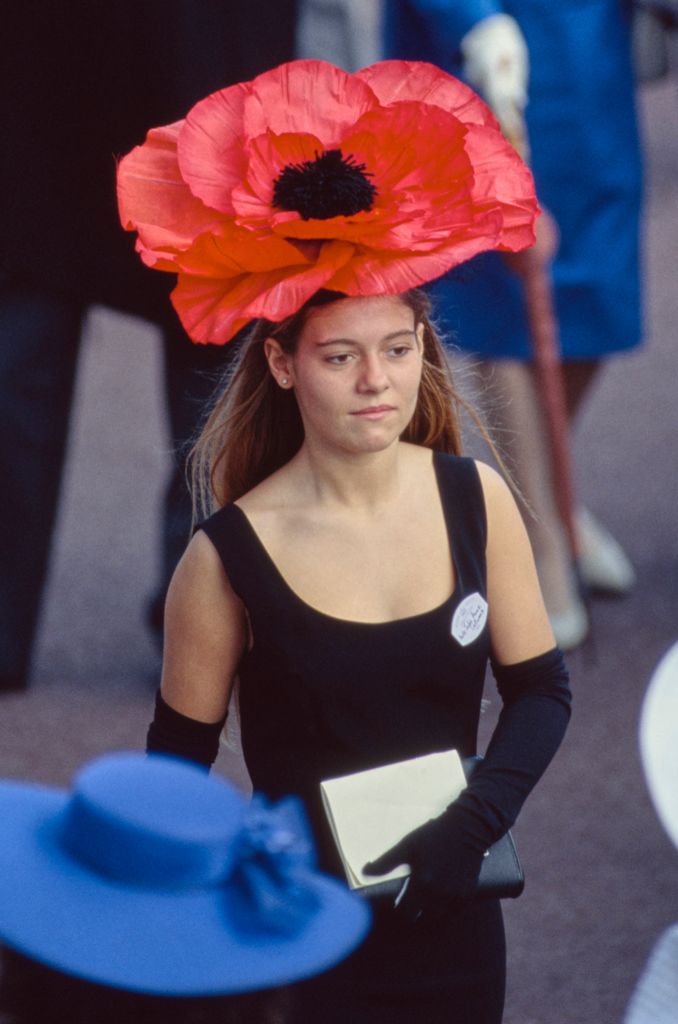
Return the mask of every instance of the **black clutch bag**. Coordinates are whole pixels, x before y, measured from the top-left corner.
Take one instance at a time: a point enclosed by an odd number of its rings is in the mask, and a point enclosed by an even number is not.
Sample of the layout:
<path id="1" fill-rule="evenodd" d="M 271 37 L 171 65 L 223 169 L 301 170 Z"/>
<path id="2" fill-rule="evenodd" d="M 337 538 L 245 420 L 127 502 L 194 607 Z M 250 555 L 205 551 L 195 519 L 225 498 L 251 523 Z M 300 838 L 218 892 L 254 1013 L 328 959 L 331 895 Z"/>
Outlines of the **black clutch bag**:
<path id="1" fill-rule="evenodd" d="M 522 894 L 525 882 L 523 871 L 511 832 L 509 831 L 494 843 L 485 854 L 478 882 L 478 896 L 493 898 L 516 898 Z M 462 759 L 462 765 L 468 782 L 475 769 L 482 761 L 482 757 L 476 756 Z"/>
<path id="2" fill-rule="evenodd" d="M 524 874 L 510 830 L 489 848 L 485 853 L 478 881 L 478 898 L 492 898 L 497 899 L 516 898 L 521 895 L 525 884 Z M 375 884 L 363 890 L 361 894 L 369 898 L 383 898 L 397 899 L 407 879 L 398 878 Z M 467 780 L 471 778 L 474 770 L 483 761 L 480 756 L 462 759 L 462 764 Z"/>

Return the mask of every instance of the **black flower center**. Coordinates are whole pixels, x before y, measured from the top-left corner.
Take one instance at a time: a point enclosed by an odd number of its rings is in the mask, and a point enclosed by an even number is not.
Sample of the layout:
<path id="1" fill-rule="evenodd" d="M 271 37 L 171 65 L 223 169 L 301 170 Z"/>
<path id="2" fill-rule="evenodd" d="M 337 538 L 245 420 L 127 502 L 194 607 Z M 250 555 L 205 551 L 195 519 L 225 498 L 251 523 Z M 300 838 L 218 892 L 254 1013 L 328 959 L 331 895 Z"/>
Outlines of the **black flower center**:
<path id="1" fill-rule="evenodd" d="M 273 196 L 273 205 L 282 210 L 298 212 L 303 219 L 327 219 L 341 215 L 348 216 L 371 209 L 378 191 L 369 179 L 372 175 L 363 163 L 357 163 L 354 157 L 343 155 L 340 149 L 333 149 L 316 156 L 314 160 L 308 160 L 298 164 L 289 164 L 282 171 L 274 183 Z"/>

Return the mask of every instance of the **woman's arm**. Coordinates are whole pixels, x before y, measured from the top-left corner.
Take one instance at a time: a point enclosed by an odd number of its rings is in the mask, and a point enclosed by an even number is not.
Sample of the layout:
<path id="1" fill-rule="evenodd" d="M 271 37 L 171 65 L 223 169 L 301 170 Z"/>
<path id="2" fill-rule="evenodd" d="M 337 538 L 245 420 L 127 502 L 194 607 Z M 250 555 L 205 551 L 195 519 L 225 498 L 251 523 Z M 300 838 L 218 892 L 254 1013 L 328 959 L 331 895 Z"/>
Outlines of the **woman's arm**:
<path id="1" fill-rule="evenodd" d="M 504 705 L 484 758 L 467 787 L 447 810 L 409 835 L 370 866 L 370 872 L 382 873 L 406 861 L 412 868 L 411 883 L 399 906 L 400 912 L 415 919 L 421 910 L 430 915 L 463 903 L 474 897 L 484 852 L 514 823 L 521 806 L 553 757 L 563 737 L 570 714 L 570 691 L 563 656 L 555 644 L 543 604 L 530 546 L 518 509 L 504 481 L 489 467 L 478 464 L 488 520 L 487 559 L 489 622 L 493 654 L 492 666 Z"/>
<path id="2" fill-rule="evenodd" d="M 505 482 L 489 467 L 479 463 L 488 519 L 487 564 L 489 622 L 492 650 L 491 663 L 503 706 L 483 761 L 458 803 L 465 806 L 478 823 L 478 833 L 485 840 L 494 841 L 513 824 L 526 798 L 549 764 L 563 738 L 570 715 L 571 696 L 567 671 L 561 652 L 556 646 L 544 606 L 529 541 L 518 508 Z"/>
<path id="3" fill-rule="evenodd" d="M 230 585 L 216 550 L 205 534 L 200 530 L 191 541 L 174 574 L 168 593 L 165 612 L 165 639 L 161 690 L 157 698 L 155 716 L 148 733 L 147 747 L 149 751 L 183 756 L 208 766 L 214 760 L 218 747 L 218 737 L 225 719 L 237 666 L 247 644 L 248 628 L 246 610 Z"/>
<path id="4" fill-rule="evenodd" d="M 544 653 L 556 645 L 544 605 L 529 539 L 519 510 L 504 480 L 492 469 L 482 463 L 477 463 L 484 494 L 487 519 L 487 579 L 489 614 L 489 626 L 493 659 L 502 665 L 515 664 Z"/>

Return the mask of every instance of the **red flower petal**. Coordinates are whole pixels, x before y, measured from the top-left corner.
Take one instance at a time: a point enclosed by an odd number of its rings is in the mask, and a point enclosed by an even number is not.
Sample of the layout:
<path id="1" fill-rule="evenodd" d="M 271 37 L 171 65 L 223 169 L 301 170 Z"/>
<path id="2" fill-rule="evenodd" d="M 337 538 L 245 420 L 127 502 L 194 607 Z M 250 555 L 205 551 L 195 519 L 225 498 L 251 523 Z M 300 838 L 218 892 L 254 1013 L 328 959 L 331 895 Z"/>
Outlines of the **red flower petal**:
<path id="1" fill-rule="evenodd" d="M 377 101 L 370 87 L 358 78 L 326 62 L 317 60 L 301 60 L 283 65 L 261 75 L 253 80 L 244 113 L 244 129 L 247 139 L 253 139 L 269 130 L 279 135 L 285 133 L 299 133 L 316 135 L 326 148 L 331 148 L 364 112 L 377 106 Z"/>
<path id="2" fill-rule="evenodd" d="M 279 319 L 295 311 L 319 287 L 331 287 L 352 294 L 394 293 L 430 280 L 477 253 L 494 248 L 516 250 L 533 243 L 537 206 L 530 172 L 503 137 L 491 112 L 470 89 L 432 65 L 399 61 L 381 62 L 352 76 L 322 61 L 301 61 L 267 72 L 253 81 L 215 93 L 195 106 L 185 121 L 150 132 L 146 142 L 121 162 L 119 174 L 120 213 L 126 228 L 138 230 L 137 248 L 146 264 L 180 273 L 173 301 L 194 340 L 224 343 L 247 321 L 258 316 Z M 376 193 L 357 214 L 304 220 L 297 211 L 273 208 L 274 183 L 285 168 L 314 160 L 334 148 L 351 167 L 363 167 Z"/>
<path id="3" fill-rule="evenodd" d="M 287 266 L 259 273 L 248 273 L 226 280 L 222 277 L 210 278 L 180 273 L 177 285 L 172 294 L 172 302 L 185 328 L 193 340 L 202 343 L 226 344 L 237 331 L 253 319 L 261 317 L 276 321 L 294 313 L 318 290 L 326 285 L 339 266 L 351 259 L 353 248 L 342 243 L 334 243 L 323 248 L 316 263 L 303 269 Z"/>
<path id="4" fill-rule="evenodd" d="M 270 130 L 251 141 L 248 149 L 249 161 L 243 183 L 233 191 L 232 198 L 235 211 L 240 223 L 255 223 L 263 219 L 266 224 L 270 223 L 272 212 L 272 201 L 275 181 L 286 166 L 314 159 L 316 155 L 324 149 L 322 142 L 315 135 L 303 133 L 275 135 Z M 292 213 L 293 218 L 299 214 Z"/>
<path id="5" fill-rule="evenodd" d="M 145 143 L 136 147 L 119 162 L 117 195 L 120 217 L 126 230 L 137 229 L 144 250 L 161 250 L 170 247 L 180 249 L 188 246 L 197 235 L 212 228 L 221 218 L 193 195 L 181 176 L 177 159 L 177 140 L 183 123 L 182 121 L 149 131 Z"/>
<path id="6" fill-rule="evenodd" d="M 535 244 L 534 220 L 539 209 L 536 199 L 532 174 L 510 143 L 499 133 L 490 128 L 478 127 L 468 134 L 466 149 L 473 164 L 475 181 L 473 192 L 474 203 L 479 211 L 489 208 L 500 209 L 502 214 L 502 228 L 498 241 L 498 248 L 510 251 L 516 251 Z"/>
<path id="7" fill-rule="evenodd" d="M 447 239 L 452 231 L 473 222 L 472 196 L 474 185 L 473 168 L 464 147 L 469 130 L 452 115 L 436 107 L 426 107 L 413 103 L 398 103 L 385 110 L 373 111 L 362 117 L 356 126 L 356 133 L 342 139 L 342 152 L 365 164 L 379 186 L 373 210 L 350 216 L 306 221 L 273 215 L 271 222 L 274 231 L 290 238 L 341 238 L 382 250 L 390 248 L 413 251 L 434 249 Z M 494 241 L 496 231 L 492 226 L 491 233 Z"/>
<path id="8" fill-rule="evenodd" d="M 376 105 L 376 100 L 370 88 L 351 75 L 322 61 L 299 61 L 268 71 L 252 81 L 216 92 L 194 106 L 187 116 L 178 146 L 181 171 L 192 192 L 207 204 L 225 213 L 234 213 L 230 192 L 246 177 L 248 147 L 253 140 L 270 130 L 277 134 L 301 132 L 318 136 L 325 148 L 364 111 Z"/>
<path id="9" fill-rule="evenodd" d="M 397 294 L 412 288 L 430 282 L 459 264 L 488 249 L 488 234 L 475 237 L 457 237 L 447 248 L 441 247 L 428 253 L 416 254 L 394 250 L 383 252 L 366 250 L 356 254 L 348 264 L 338 270 L 325 287 L 353 295 Z"/>
<path id="10" fill-rule="evenodd" d="M 178 140 L 178 158 L 182 176 L 194 194 L 208 205 L 226 214 L 232 214 L 231 191 L 241 181 L 247 166 L 244 144 L 243 120 L 245 101 L 249 91 L 249 83 L 243 83 L 224 89 L 212 94 L 194 106 L 188 114 Z"/>
<path id="11" fill-rule="evenodd" d="M 367 83 L 383 105 L 405 101 L 414 101 L 439 107 L 453 114 L 466 124 L 486 124 L 499 129 L 498 122 L 489 107 L 464 83 L 444 72 L 433 64 L 422 62 L 387 60 L 372 65 L 357 72 L 355 77 Z"/>
<path id="12" fill-rule="evenodd" d="M 306 267 L 313 262 L 297 246 L 271 233 L 259 234 L 243 229 L 231 222 L 223 222 L 217 230 L 200 235 L 189 249 L 172 255 L 175 270 L 185 272 L 195 276 L 210 277 L 221 276 L 225 278 L 236 277 L 246 273 L 266 272 L 283 267 L 297 268 Z"/>

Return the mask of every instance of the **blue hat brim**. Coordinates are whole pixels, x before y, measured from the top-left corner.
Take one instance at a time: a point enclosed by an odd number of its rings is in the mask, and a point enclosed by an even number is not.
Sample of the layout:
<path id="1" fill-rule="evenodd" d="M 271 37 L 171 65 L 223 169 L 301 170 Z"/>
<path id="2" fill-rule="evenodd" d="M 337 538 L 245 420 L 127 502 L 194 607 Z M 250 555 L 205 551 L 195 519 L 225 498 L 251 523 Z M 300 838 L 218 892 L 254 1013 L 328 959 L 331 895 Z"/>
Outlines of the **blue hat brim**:
<path id="1" fill-rule="evenodd" d="M 369 909 L 338 882 L 314 871 L 307 880 L 318 901 L 317 909 L 298 932 L 287 935 L 261 930 L 246 932 L 235 925 L 228 911 L 228 884 L 205 889 L 174 891 L 144 888 L 102 877 L 66 853 L 57 840 L 60 817 L 69 797 L 62 791 L 21 783 L 0 783 L 0 941 L 47 965 L 93 982 L 139 992 L 182 996 L 238 993 L 288 984 L 326 970 L 338 962 L 362 940 L 369 926 Z"/>

